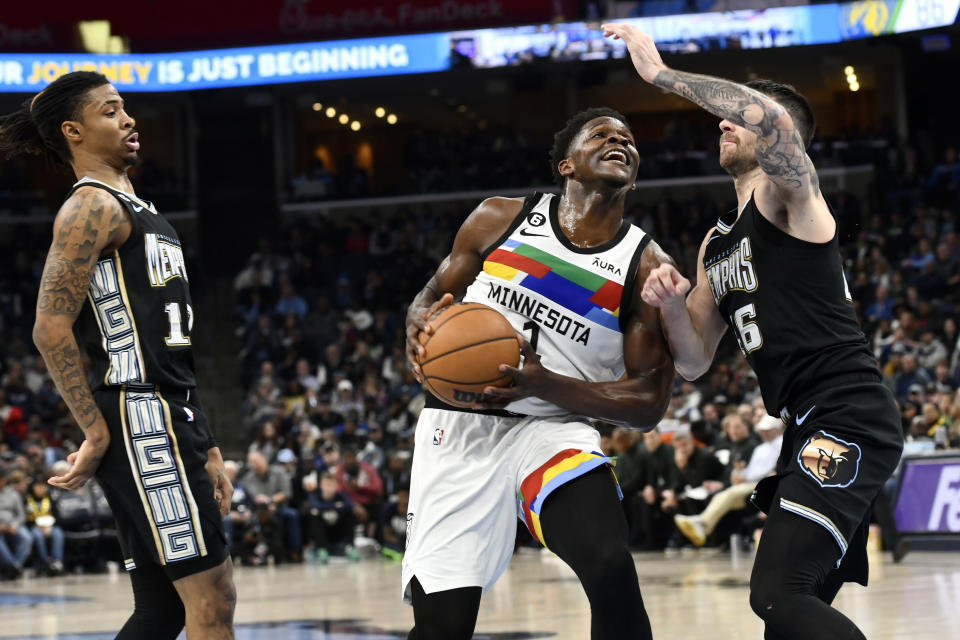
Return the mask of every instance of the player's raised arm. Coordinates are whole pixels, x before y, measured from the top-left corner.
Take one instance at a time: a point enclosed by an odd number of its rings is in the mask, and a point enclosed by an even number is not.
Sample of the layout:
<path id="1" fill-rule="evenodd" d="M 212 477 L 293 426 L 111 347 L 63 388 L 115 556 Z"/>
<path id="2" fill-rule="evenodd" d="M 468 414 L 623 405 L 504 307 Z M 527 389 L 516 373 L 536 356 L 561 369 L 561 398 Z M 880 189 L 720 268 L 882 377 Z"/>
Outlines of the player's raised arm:
<path id="1" fill-rule="evenodd" d="M 73 333 L 73 326 L 86 299 L 93 268 L 103 252 L 122 243 L 130 232 L 130 223 L 118 202 L 101 189 L 81 188 L 63 204 L 55 220 L 52 243 L 48 252 L 41 279 L 33 336 L 34 342 L 45 361 L 50 374 L 59 392 L 85 435 L 85 439 L 72 461 L 74 465 L 67 474 L 49 479 L 50 484 L 69 490 L 82 486 L 94 473 L 111 439 L 104 418 L 94 401 L 81 361 L 79 349 Z"/>
<path id="2" fill-rule="evenodd" d="M 523 206 L 523 198 L 492 197 L 482 201 L 459 228 L 450 253 L 442 260 L 435 273 L 413 300 L 408 308 L 406 319 L 406 350 L 409 365 L 420 382 L 423 378 L 416 358 L 424 352 L 418 337 L 419 332 L 432 333 L 433 329 L 428 322 L 435 312 L 461 297 L 482 268 L 482 253 L 499 238 L 518 214 Z"/>
<path id="3" fill-rule="evenodd" d="M 664 255 L 659 266 L 652 270 L 644 283 L 641 296 L 648 305 L 660 308 L 666 336 L 674 359 L 676 369 L 686 380 L 696 380 L 708 370 L 713 360 L 718 344 L 726 329 L 726 325 L 717 307 L 707 281 L 703 260 L 705 248 L 712 235 L 712 229 L 702 243 L 698 257 L 698 273 L 696 286 L 691 289 L 690 282 L 678 272 L 672 260 Z"/>
<path id="4" fill-rule="evenodd" d="M 664 64 L 652 38 L 632 25 L 621 23 L 603 24 L 604 35 L 624 39 L 634 65 L 641 77 L 649 83 L 673 92 L 695 103 L 716 116 L 757 134 L 756 156 L 761 168 L 784 200 L 788 202 L 803 201 L 818 196 L 819 184 L 815 168 L 806 153 L 804 141 L 789 112 L 772 98 L 741 84 L 719 78 L 674 70 Z"/>

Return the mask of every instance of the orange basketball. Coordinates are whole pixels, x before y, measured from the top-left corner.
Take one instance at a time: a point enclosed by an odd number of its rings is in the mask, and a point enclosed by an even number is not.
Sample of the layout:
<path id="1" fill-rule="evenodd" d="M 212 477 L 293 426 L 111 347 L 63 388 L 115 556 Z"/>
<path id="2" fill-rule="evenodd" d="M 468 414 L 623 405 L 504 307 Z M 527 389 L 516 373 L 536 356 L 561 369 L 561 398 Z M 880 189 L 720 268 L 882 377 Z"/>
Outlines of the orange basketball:
<path id="1" fill-rule="evenodd" d="M 503 363 L 517 368 L 520 360 L 520 350 L 515 331 L 507 319 L 497 311 L 485 305 L 471 302 L 452 305 L 441 310 L 430 322 L 434 330 L 433 335 L 420 334 L 425 353 L 419 361 L 426 387 L 436 396 L 448 404 L 468 408 L 477 401 L 486 386 L 507 386 L 511 378 L 498 370 Z"/>

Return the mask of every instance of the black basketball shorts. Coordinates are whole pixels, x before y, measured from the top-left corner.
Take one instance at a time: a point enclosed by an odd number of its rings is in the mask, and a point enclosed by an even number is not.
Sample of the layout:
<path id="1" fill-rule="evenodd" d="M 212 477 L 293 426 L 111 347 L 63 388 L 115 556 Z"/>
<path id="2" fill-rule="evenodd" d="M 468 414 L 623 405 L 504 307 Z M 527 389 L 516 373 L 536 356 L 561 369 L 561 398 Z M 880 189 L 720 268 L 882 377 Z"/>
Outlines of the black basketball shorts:
<path id="1" fill-rule="evenodd" d="M 892 393 L 877 380 L 837 381 L 837 383 L 801 399 L 783 415 L 786 427 L 776 475 L 760 481 L 753 497 L 754 504 L 767 513 L 779 509 L 810 520 L 824 527 L 837 543 L 837 568 L 841 569 L 846 580 L 867 583 L 866 540 L 872 503 L 900 460 L 903 444 L 903 434 L 899 415 Z"/>
<path id="2" fill-rule="evenodd" d="M 210 478 L 205 469 L 208 428 L 200 408 L 190 403 L 188 390 L 173 390 L 163 393 L 151 387 L 140 388 L 127 387 L 102 390 L 95 393 L 95 399 L 109 426 L 111 442 L 96 474 L 116 520 L 126 570 L 151 564 L 161 566 L 172 581 L 221 565 L 228 555 L 222 521 Z"/>

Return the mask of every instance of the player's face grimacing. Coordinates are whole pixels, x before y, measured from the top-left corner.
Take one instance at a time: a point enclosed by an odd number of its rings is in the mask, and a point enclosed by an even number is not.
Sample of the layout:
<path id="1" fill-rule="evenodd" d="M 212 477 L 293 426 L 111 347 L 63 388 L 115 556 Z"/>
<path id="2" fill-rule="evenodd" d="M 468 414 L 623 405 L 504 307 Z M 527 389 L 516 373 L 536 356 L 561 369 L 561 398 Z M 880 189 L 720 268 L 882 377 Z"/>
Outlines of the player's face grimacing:
<path id="1" fill-rule="evenodd" d="M 632 185 L 636 180 L 639 158 L 631 132 L 623 122 L 611 117 L 601 117 L 587 122 L 578 134 L 571 146 L 570 157 L 574 160 L 575 173 L 580 180 L 599 179 L 619 188 Z"/>
<path id="2" fill-rule="evenodd" d="M 134 128 L 135 120 L 124 111 L 124 102 L 113 85 L 108 84 L 90 90 L 87 95 L 87 102 L 83 109 L 82 116 L 83 143 L 91 154 L 104 158 L 110 164 L 131 166 L 137 164 L 140 145 L 137 132 Z"/>
<path id="3" fill-rule="evenodd" d="M 736 177 L 745 173 L 758 165 L 755 152 L 756 134 L 727 120 L 722 120 L 719 124 L 721 131 L 719 146 L 719 162 L 722 168 L 732 177 Z"/>

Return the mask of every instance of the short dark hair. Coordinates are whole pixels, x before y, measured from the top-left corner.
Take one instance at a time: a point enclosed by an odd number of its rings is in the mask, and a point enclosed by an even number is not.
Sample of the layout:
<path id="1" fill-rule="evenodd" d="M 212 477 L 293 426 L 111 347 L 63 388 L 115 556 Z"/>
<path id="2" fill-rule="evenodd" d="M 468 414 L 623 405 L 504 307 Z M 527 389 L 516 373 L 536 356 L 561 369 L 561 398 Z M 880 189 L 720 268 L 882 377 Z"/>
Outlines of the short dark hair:
<path id="1" fill-rule="evenodd" d="M 608 117 L 619 120 L 630 130 L 629 124 L 625 116 L 613 109 L 606 107 L 593 107 L 580 112 L 571 117 L 566 123 L 563 129 L 555 133 L 553 146 L 550 153 L 551 168 L 554 179 L 562 189 L 565 179 L 559 172 L 558 166 L 559 162 L 568 157 L 569 149 L 573 140 L 586 123 L 597 118 Z"/>
<path id="2" fill-rule="evenodd" d="M 23 153 L 45 156 L 52 160 L 69 166 L 71 159 L 70 149 L 61 131 L 62 123 L 69 120 L 79 120 L 81 112 L 86 103 L 85 98 L 89 90 L 108 84 L 109 80 L 102 74 L 89 71 L 76 71 L 61 76 L 32 98 L 24 102 L 19 110 L 0 118 L 0 152 L 7 158 Z"/>
<path id="3" fill-rule="evenodd" d="M 787 110 L 790 115 L 806 149 L 812 141 L 816 130 L 816 121 L 812 110 L 807 99 L 792 86 L 765 79 L 747 81 L 746 86 L 772 98 Z"/>

